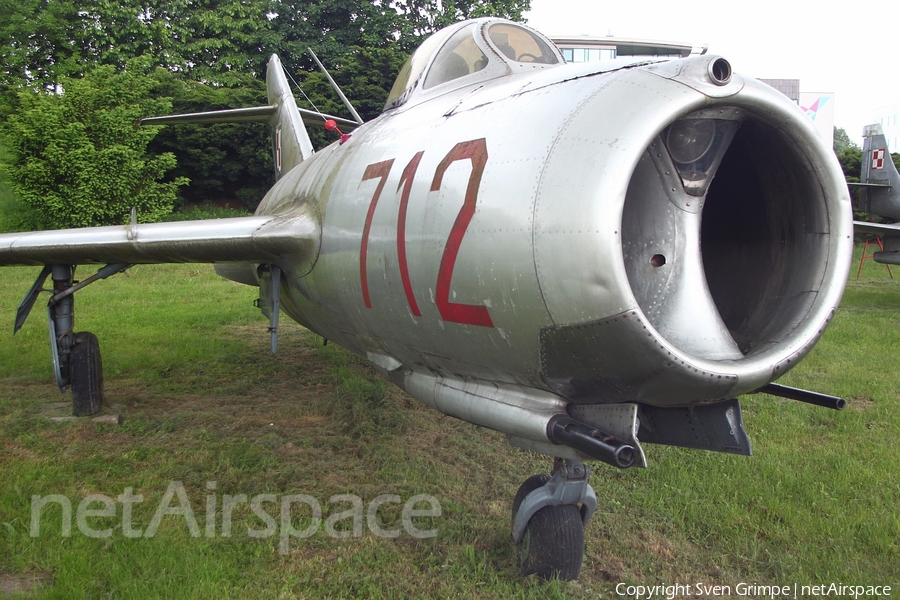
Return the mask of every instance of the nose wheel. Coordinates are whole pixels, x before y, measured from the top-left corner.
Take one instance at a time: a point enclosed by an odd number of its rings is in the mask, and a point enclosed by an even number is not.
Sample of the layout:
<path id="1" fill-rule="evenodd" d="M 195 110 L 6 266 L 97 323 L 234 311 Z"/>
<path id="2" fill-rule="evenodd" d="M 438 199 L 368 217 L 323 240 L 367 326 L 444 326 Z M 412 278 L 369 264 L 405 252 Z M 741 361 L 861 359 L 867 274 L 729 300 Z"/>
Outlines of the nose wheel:
<path id="1" fill-rule="evenodd" d="M 519 488 L 514 499 L 512 509 L 512 533 L 519 565 L 525 575 L 534 574 L 543 579 L 558 578 L 564 580 L 577 580 L 583 562 L 584 546 L 584 528 L 596 509 L 597 504 L 596 495 L 588 483 L 589 469 L 579 461 L 556 459 L 553 475 L 539 474 L 528 478 Z"/>

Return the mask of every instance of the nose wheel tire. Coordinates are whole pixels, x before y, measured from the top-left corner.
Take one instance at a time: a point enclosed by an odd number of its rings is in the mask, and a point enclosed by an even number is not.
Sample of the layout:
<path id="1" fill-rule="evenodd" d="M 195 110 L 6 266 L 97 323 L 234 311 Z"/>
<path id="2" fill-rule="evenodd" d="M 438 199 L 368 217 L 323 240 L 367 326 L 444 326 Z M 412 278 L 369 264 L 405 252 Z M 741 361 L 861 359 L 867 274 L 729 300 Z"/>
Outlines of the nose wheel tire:
<path id="1" fill-rule="evenodd" d="M 582 515 L 578 506 L 571 504 L 545 506 L 536 512 L 528 522 L 522 540 L 516 543 L 516 552 L 519 565 L 525 575 L 534 574 L 545 580 L 556 577 L 562 580 L 574 580 L 578 578 L 583 560 L 584 548 L 584 525 Z M 513 520 L 526 496 L 546 484 L 551 478 L 548 474 L 533 475 L 521 485 L 515 497 L 512 508 Z"/>
<path id="2" fill-rule="evenodd" d="M 74 416 L 87 416 L 99 413 L 101 409 L 103 390 L 102 364 L 99 343 L 95 334 L 88 332 L 79 332 L 74 335 L 74 343 L 69 360 L 70 383 L 72 392 Z"/>

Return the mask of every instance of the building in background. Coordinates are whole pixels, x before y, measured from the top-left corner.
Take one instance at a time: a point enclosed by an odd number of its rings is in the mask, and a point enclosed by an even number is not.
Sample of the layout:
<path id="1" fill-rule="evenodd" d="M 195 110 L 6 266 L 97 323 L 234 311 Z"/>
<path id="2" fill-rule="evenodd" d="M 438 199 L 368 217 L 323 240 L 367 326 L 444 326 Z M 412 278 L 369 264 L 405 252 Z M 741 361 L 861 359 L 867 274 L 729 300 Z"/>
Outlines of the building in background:
<path id="1" fill-rule="evenodd" d="M 693 55 L 706 54 L 707 46 L 700 47 L 665 41 L 629 39 L 610 36 L 597 37 L 585 36 L 551 36 L 552 41 L 558 46 L 567 62 L 591 62 L 626 57 L 638 57 L 681 58 Z"/>
<path id="2" fill-rule="evenodd" d="M 795 103 L 800 105 L 800 79 L 759 79 L 763 82 L 779 91 L 790 99 Z"/>
<path id="3" fill-rule="evenodd" d="M 830 92 L 825 93 L 801 91 L 800 79 L 759 79 L 763 82 L 781 92 L 801 108 L 813 121 L 820 133 L 829 145 L 833 146 L 834 132 L 834 94 Z"/>
<path id="4" fill-rule="evenodd" d="M 833 147 L 834 137 L 834 107 L 835 105 L 833 92 L 809 92 L 801 91 L 799 105 L 813 121 L 823 138 Z"/>

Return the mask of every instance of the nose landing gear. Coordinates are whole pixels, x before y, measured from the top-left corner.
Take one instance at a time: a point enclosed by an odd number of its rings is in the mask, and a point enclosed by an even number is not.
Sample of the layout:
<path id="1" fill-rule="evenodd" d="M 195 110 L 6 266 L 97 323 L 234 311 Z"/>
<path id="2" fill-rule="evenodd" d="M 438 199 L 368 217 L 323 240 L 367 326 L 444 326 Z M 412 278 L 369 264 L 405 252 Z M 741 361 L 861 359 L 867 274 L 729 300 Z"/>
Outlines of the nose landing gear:
<path id="1" fill-rule="evenodd" d="M 543 579 L 557 578 L 565 580 L 577 579 L 582 565 L 584 549 L 584 529 L 597 507 L 596 494 L 588 483 L 589 468 L 578 460 L 556 458 L 554 464 L 554 475 L 542 474 L 531 476 L 519 488 L 514 499 L 512 509 L 512 536 L 520 566 L 525 574 L 534 574 Z"/>

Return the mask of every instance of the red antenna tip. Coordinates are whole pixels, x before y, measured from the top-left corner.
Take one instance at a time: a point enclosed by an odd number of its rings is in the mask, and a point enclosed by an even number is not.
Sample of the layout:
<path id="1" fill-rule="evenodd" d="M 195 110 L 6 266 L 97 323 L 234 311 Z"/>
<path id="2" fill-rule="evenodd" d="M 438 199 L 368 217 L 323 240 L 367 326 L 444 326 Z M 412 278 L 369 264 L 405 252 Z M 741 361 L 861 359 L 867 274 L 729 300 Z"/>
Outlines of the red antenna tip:
<path id="1" fill-rule="evenodd" d="M 338 127 L 336 121 L 332 119 L 327 119 L 324 124 L 325 129 L 330 132 L 333 131 L 337 132 L 340 136 L 340 143 L 343 144 L 350 138 L 350 134 L 344 134 Z"/>

